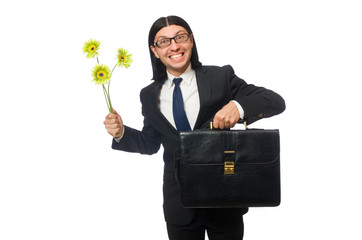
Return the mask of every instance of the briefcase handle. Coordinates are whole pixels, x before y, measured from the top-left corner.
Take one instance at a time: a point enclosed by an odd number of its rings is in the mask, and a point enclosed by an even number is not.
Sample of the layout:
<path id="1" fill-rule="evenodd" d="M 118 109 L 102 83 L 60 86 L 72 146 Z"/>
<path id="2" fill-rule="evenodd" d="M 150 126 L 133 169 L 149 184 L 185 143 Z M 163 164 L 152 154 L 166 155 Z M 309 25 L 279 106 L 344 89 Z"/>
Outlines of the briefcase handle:
<path id="1" fill-rule="evenodd" d="M 210 130 L 211 130 L 215 129 L 213 127 L 213 120 L 211 120 L 210 123 Z M 248 129 L 247 122 L 245 121 L 243 122 L 245 129 L 246 131 Z M 236 123 L 240 123 L 242 122 L 238 122 Z"/>

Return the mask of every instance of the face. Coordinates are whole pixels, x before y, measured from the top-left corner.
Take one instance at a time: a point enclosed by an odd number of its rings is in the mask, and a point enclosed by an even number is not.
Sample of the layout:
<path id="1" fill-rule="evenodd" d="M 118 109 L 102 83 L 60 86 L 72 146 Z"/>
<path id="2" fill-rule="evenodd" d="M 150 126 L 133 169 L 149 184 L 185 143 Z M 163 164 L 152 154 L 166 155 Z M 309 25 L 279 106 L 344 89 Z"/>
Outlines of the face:
<path id="1" fill-rule="evenodd" d="M 157 58 L 159 58 L 166 67 L 169 73 L 178 78 L 189 66 L 192 53 L 193 42 L 192 35 L 187 41 L 183 42 L 177 43 L 173 40 L 171 40 L 171 45 L 161 48 L 157 46 L 151 46 L 151 49 Z M 155 42 L 161 39 L 166 38 L 172 38 L 179 34 L 188 33 L 185 28 L 177 25 L 171 25 L 161 29 L 156 35 L 154 41 Z"/>

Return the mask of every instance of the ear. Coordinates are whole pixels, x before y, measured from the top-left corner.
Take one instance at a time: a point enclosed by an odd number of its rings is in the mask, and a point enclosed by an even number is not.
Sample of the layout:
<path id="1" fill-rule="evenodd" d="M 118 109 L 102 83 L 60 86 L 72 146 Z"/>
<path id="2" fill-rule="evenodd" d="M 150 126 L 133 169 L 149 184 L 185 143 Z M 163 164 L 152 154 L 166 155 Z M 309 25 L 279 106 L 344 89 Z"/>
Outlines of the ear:
<path id="1" fill-rule="evenodd" d="M 150 46 L 150 48 L 154 54 L 156 58 L 160 59 L 158 58 L 160 58 L 155 47 L 154 46 Z"/>

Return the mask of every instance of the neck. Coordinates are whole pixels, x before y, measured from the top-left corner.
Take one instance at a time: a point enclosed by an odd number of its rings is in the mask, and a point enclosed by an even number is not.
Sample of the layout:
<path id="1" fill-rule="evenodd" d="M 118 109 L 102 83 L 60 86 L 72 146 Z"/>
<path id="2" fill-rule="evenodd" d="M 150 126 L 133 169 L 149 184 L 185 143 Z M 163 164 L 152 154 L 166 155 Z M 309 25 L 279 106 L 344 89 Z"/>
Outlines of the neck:
<path id="1" fill-rule="evenodd" d="M 187 66 L 182 69 L 175 70 L 177 69 L 171 69 L 167 68 L 167 72 L 173 76 L 175 77 L 179 77 L 188 69 L 191 64 L 190 62 Z"/>

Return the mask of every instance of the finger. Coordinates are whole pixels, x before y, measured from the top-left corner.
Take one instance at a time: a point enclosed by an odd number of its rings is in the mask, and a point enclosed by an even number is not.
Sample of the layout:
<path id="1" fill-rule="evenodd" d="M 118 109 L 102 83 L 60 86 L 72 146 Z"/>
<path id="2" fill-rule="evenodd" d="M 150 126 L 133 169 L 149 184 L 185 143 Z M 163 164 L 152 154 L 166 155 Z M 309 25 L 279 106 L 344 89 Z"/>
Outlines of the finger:
<path id="1" fill-rule="evenodd" d="M 123 122 L 121 116 L 117 114 L 117 122 L 122 126 L 123 126 Z"/>
<path id="2" fill-rule="evenodd" d="M 109 126 L 109 129 L 120 129 L 120 125 L 118 124 L 112 124 L 107 126 Z"/>
<path id="3" fill-rule="evenodd" d="M 113 119 L 117 118 L 117 115 L 112 113 L 109 113 L 106 117 L 106 119 Z"/>
<path id="4" fill-rule="evenodd" d="M 224 125 L 225 128 L 230 128 L 232 124 L 232 118 L 230 117 L 226 119 Z"/>
<path id="5" fill-rule="evenodd" d="M 220 110 L 215 114 L 214 119 L 214 127 L 217 128 L 221 129 L 223 127 L 223 123 L 224 119 L 223 117 L 222 110 Z"/>
<path id="6" fill-rule="evenodd" d="M 217 129 L 218 127 L 219 129 L 219 120 L 218 119 L 214 117 L 213 122 L 213 127 Z"/>
<path id="7" fill-rule="evenodd" d="M 121 123 L 117 120 L 119 119 L 109 119 L 105 120 L 105 122 L 106 125 L 120 124 Z"/>
<path id="8" fill-rule="evenodd" d="M 120 129 L 121 128 L 119 124 L 107 124 L 106 123 L 105 128 L 109 131 L 116 129 Z"/>
<path id="9" fill-rule="evenodd" d="M 111 125 L 116 123 L 116 120 L 114 119 L 107 119 L 104 121 L 104 125 L 106 126 Z"/>
<path id="10" fill-rule="evenodd" d="M 115 124 L 110 120 L 108 119 L 103 122 L 106 128 L 110 125 L 113 124 Z"/>
<path id="11" fill-rule="evenodd" d="M 221 116 L 220 118 L 220 114 L 217 113 L 215 116 L 215 118 L 214 118 L 217 122 L 217 127 L 215 128 L 222 129 L 224 128 L 224 120 Z"/>

